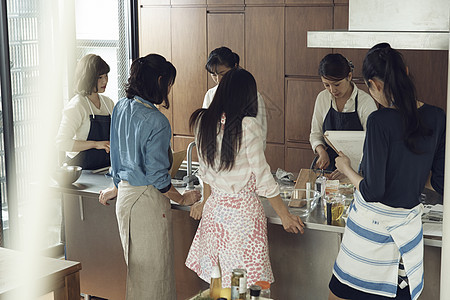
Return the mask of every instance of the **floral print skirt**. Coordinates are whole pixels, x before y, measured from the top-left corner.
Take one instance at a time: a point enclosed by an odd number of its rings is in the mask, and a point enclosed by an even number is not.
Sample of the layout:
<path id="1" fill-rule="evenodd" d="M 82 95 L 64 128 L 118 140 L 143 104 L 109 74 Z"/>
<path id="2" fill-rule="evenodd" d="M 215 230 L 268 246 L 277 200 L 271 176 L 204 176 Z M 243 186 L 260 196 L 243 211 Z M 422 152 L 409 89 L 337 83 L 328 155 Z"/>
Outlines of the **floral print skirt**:
<path id="1" fill-rule="evenodd" d="M 253 173 L 246 186 L 237 194 L 229 194 L 213 189 L 204 207 L 201 220 L 186 260 L 186 266 L 198 274 L 200 278 L 209 283 L 212 267 L 220 263 L 222 274 L 222 287 L 230 287 L 232 270 L 238 268 L 243 268 L 247 270 L 247 284 L 251 285 L 260 280 L 273 282 L 274 280 L 269 258 L 267 235 L 267 220 L 260 200 L 256 192 L 256 179 Z"/>

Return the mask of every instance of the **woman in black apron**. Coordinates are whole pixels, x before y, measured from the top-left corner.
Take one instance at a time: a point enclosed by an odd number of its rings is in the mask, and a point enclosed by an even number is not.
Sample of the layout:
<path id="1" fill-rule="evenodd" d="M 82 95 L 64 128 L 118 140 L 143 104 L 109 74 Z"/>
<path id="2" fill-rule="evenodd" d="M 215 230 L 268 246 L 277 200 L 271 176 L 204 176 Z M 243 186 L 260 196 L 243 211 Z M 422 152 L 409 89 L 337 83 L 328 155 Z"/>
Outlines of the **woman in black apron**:
<path id="1" fill-rule="evenodd" d="M 373 100 L 368 94 L 363 91 L 358 89 L 352 81 L 353 64 L 340 54 L 327 54 L 321 61 L 319 65 L 319 74 L 326 90 L 322 91 L 317 97 L 312 122 L 310 140 L 313 150 L 318 155 L 315 160 L 315 167 L 331 171 L 335 171 L 335 159 L 338 155 L 331 147 L 327 145 L 323 138 L 323 133 L 333 130 L 348 131 L 360 131 L 364 130 L 368 115 L 377 108 Z"/>
<path id="2" fill-rule="evenodd" d="M 59 150 L 66 152 L 66 158 L 65 162 L 69 165 L 76 165 L 88 170 L 98 169 L 110 166 L 109 147 L 111 115 L 114 103 L 110 98 L 99 94 L 105 91 L 108 80 L 108 73 L 110 69 L 107 63 L 99 56 L 92 54 L 88 54 L 81 59 L 77 66 L 75 77 L 75 91 L 76 95 L 71 99 L 64 110 L 57 138 L 57 143 Z"/>

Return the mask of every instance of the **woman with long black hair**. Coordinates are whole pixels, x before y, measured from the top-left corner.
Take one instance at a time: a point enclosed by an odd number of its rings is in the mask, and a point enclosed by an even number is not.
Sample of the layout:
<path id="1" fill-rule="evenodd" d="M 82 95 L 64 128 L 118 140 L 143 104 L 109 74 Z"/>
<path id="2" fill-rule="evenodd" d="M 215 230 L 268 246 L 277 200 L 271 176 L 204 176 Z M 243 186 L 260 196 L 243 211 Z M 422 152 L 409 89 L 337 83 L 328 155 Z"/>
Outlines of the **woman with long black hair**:
<path id="1" fill-rule="evenodd" d="M 303 232 L 304 225 L 299 217 L 291 214 L 279 195 L 279 188 L 271 173 L 263 152 L 262 130 L 256 119 L 258 106 L 256 83 L 252 75 L 244 69 L 232 69 L 227 72 L 220 82 L 213 100 L 208 109 L 200 109 L 194 112 L 190 120 L 190 126 L 194 131 L 199 157 L 199 175 L 202 180 L 211 186 L 212 193 L 207 199 L 196 205 L 201 205 L 201 220 L 186 260 L 186 265 L 205 281 L 210 282 L 212 267 L 219 264 L 222 270 L 222 285 L 229 288 L 232 270 L 236 268 L 246 268 L 249 285 L 261 280 L 274 281 L 269 259 L 267 239 L 267 220 L 259 196 L 266 196 L 280 218 L 285 230 L 294 233 Z"/>
<path id="2" fill-rule="evenodd" d="M 330 291 L 329 299 L 417 299 L 423 288 L 423 238 L 421 217 L 423 208 L 418 199 L 428 179 L 429 186 L 441 194 L 443 193 L 445 141 L 445 112 L 441 109 L 418 101 L 415 88 L 401 54 L 386 43 L 375 45 L 367 54 L 363 64 L 363 76 L 371 94 L 383 108 L 371 114 L 367 122 L 367 130 L 361 165 L 361 174 L 356 173 L 351 167 L 349 159 L 341 152 L 336 160 L 337 169 L 349 178 L 356 188 L 354 202 L 351 207 L 341 247 L 333 269 L 333 275 L 329 285 Z"/>

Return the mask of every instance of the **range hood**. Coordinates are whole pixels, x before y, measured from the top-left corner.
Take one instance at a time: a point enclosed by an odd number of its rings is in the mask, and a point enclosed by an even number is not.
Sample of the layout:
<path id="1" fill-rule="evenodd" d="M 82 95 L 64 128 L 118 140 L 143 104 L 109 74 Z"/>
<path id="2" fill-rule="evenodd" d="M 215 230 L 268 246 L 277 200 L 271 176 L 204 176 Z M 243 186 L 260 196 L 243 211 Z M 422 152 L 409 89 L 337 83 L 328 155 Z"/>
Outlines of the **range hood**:
<path id="1" fill-rule="evenodd" d="M 317 31 L 307 31 L 307 46 L 314 48 L 358 48 L 367 49 L 380 42 L 389 42 L 393 48 L 400 49 L 425 50 L 449 50 L 450 0 L 353 0 L 349 0 L 349 30 Z"/>

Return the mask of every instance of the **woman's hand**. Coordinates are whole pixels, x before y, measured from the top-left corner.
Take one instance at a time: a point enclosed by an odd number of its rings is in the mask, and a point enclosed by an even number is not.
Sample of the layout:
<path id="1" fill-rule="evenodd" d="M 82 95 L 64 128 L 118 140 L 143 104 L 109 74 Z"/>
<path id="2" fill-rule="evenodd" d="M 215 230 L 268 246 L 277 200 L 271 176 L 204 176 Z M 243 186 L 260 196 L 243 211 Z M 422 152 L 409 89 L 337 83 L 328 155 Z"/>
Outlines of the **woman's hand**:
<path id="1" fill-rule="evenodd" d="M 182 201 L 178 204 L 189 206 L 193 204 L 201 199 L 201 195 L 200 191 L 196 190 L 192 190 L 190 191 L 185 191 L 182 196 Z"/>
<path id="2" fill-rule="evenodd" d="M 324 145 L 320 145 L 316 148 L 316 152 L 317 152 L 319 156 L 315 164 L 316 168 L 321 169 L 325 169 L 329 166 L 330 162 L 329 156 L 324 147 L 322 146 Z"/>
<path id="3" fill-rule="evenodd" d="M 118 191 L 116 187 L 114 186 L 100 191 L 99 200 L 100 203 L 104 205 L 110 205 L 108 202 L 108 201 L 117 197 Z"/>
<path id="4" fill-rule="evenodd" d="M 351 170 L 351 164 L 350 160 L 344 153 L 340 151 L 338 154 L 339 155 L 335 160 L 335 165 L 338 171 L 348 176 L 347 174 L 349 170 L 350 168 Z"/>
<path id="5" fill-rule="evenodd" d="M 196 220 L 200 220 L 202 216 L 202 212 L 204 207 L 205 202 L 198 202 L 193 204 L 190 210 L 190 217 L 191 217 Z"/>
<path id="6" fill-rule="evenodd" d="M 109 153 L 110 151 L 110 141 L 96 141 L 95 144 L 95 149 L 102 149 L 106 151 L 106 153 Z"/>
<path id="7" fill-rule="evenodd" d="M 304 226 L 305 226 L 300 217 L 292 214 L 288 213 L 280 217 L 281 219 L 282 224 L 286 232 L 295 233 L 297 234 L 299 231 L 302 235 L 304 232 Z"/>

